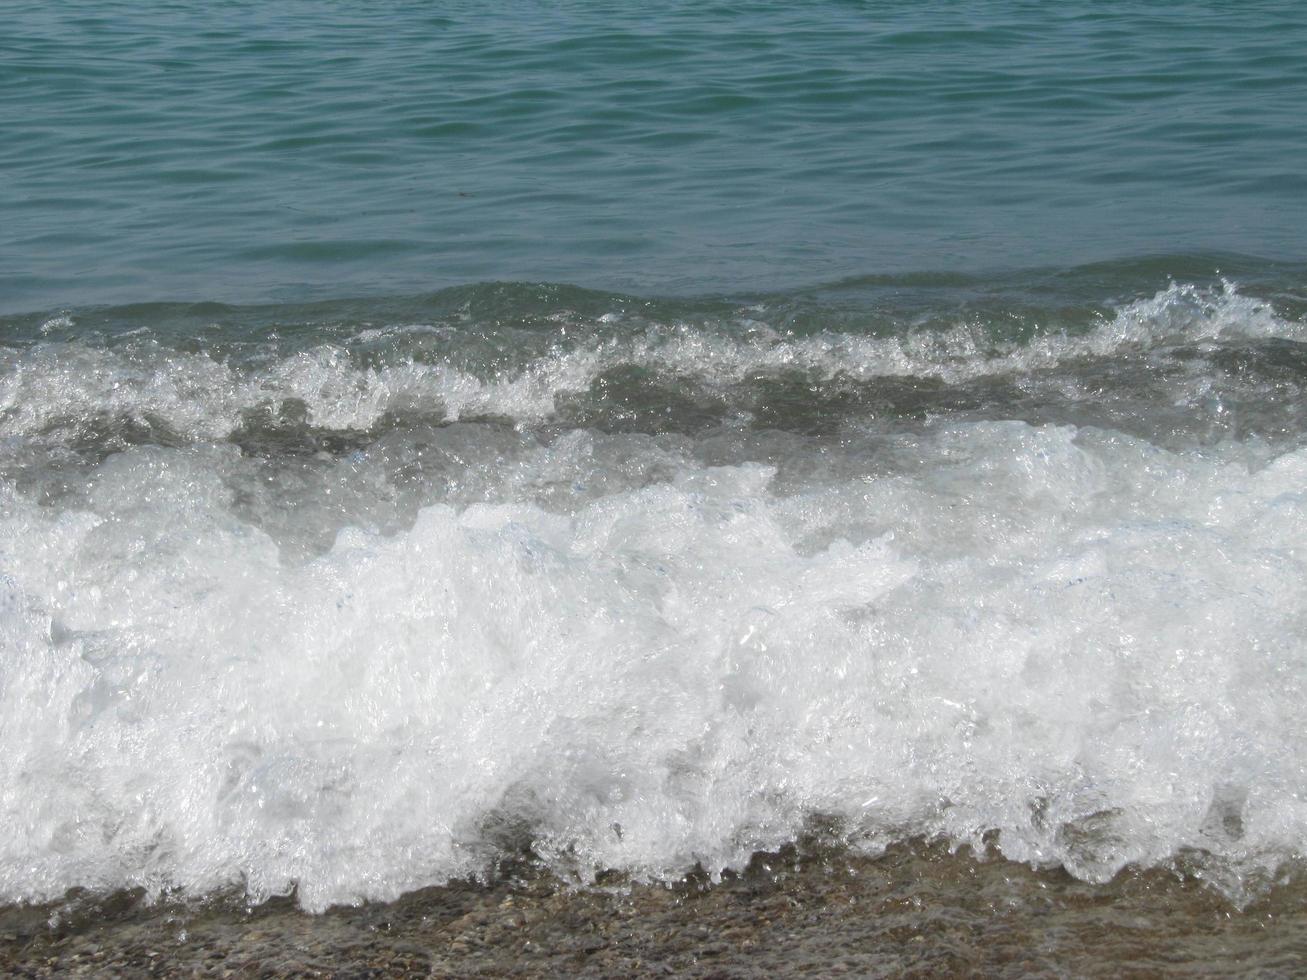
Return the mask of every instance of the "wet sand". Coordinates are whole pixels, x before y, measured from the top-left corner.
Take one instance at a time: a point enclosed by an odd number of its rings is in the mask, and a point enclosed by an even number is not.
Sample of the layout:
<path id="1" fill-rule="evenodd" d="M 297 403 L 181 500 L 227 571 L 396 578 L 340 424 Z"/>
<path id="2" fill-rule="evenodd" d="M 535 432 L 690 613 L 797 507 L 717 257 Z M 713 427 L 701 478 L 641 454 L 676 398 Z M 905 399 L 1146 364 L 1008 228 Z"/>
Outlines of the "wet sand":
<path id="1" fill-rule="evenodd" d="M 834 850 L 757 855 L 749 869 L 714 884 L 695 874 L 671 886 L 625 883 L 615 876 L 596 887 L 575 888 L 527 864 L 508 867 L 491 883 L 463 882 L 425 889 L 397 900 L 306 916 L 289 897 L 249 908 L 236 896 L 147 903 L 138 894 L 72 895 L 54 905 L 0 908 L 0 973 L 5 976 L 396 977 L 657 977 L 740 978 L 786 976 L 1296 976 L 1307 970 L 1307 887 L 1285 884 L 1240 911 L 1202 882 L 1161 871 L 1127 872 L 1106 886 L 1088 885 L 1060 871 L 1038 871 L 998 859 L 983 861 L 917 842 L 874 859 Z"/>

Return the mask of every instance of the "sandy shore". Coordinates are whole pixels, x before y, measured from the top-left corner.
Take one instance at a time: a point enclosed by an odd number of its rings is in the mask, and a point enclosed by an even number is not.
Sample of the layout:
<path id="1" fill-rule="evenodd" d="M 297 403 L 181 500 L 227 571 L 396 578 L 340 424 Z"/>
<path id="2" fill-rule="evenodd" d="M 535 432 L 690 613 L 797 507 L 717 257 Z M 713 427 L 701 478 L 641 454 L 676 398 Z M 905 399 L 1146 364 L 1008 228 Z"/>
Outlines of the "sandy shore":
<path id="1" fill-rule="evenodd" d="M 1285 885 L 1240 912 L 1201 882 L 1161 872 L 1126 873 L 1107 886 L 1084 885 L 1062 872 L 1037 871 L 1002 860 L 981 861 L 917 843 L 873 860 L 838 851 L 760 855 L 746 872 L 714 884 L 693 875 L 673 886 L 632 885 L 616 880 L 588 889 L 573 888 L 528 867 L 511 868 L 493 884 L 455 883 L 410 894 L 396 901 L 306 916 L 287 898 L 250 908 L 232 895 L 195 903 L 146 903 L 137 895 L 75 896 L 53 906 L 0 908 L 0 973 L 6 976 L 397 977 L 662 977 L 736 978 L 780 976 L 1032 976 L 1299 975 L 1307 966 L 1307 889 Z"/>

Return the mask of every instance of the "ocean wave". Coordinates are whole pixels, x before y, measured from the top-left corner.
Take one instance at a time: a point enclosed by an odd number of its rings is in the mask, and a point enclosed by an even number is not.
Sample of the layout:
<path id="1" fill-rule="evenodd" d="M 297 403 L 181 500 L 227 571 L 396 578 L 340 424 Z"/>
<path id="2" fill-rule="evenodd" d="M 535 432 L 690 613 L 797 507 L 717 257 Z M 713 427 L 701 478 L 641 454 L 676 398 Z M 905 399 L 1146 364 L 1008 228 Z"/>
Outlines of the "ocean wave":
<path id="1" fill-rule="evenodd" d="M 291 890 L 313 911 L 480 872 L 524 848 L 561 875 L 584 880 L 611 866 L 650 880 L 743 866 L 753 852 L 797 839 L 816 820 L 870 853 L 905 838 L 936 838 L 1102 881 L 1129 865 L 1176 867 L 1211 879 L 1237 901 L 1258 893 L 1299 858 L 1307 830 L 1298 711 L 1306 692 L 1307 500 L 1302 325 L 1230 287 L 1171 286 L 1079 330 L 1006 338 L 965 325 L 899 336 L 779 330 L 764 303 L 709 323 L 633 323 L 630 309 L 567 314 L 507 339 L 451 323 L 348 325 L 333 335 L 229 342 L 226 356 L 165 343 L 153 332 L 96 343 L 49 339 L 9 348 L 0 378 L 0 745 L 0 900 L 43 900 L 76 886 L 204 893 L 238 884 L 255 900 Z"/>
<path id="2" fill-rule="evenodd" d="M 222 473 L 232 454 L 134 448 L 101 465 L 83 507 L 52 510 L 6 490 L 0 552 L 4 555 L 3 810 L 10 832 L 0 849 L 0 893 L 8 900 L 50 898 L 75 885 L 204 891 L 241 881 L 256 899 L 295 887 L 306 908 L 379 897 L 484 869 L 504 841 L 494 827 L 518 826 L 537 855 L 568 876 L 616 866 L 648 878 L 740 866 L 752 851 L 793 839 L 815 813 L 838 820 L 850 840 L 871 850 L 907 836 L 937 836 L 1103 881 L 1126 864 L 1156 865 L 1190 853 L 1233 894 L 1247 893 L 1298 853 L 1305 832 L 1297 709 L 1302 699 L 1307 455 L 1289 452 L 1256 473 L 1222 461 L 1170 454 L 1122 436 L 1012 423 L 973 423 L 918 441 L 913 472 L 831 481 L 804 494 L 775 495 L 768 466 L 682 467 L 661 482 L 598 496 L 569 515 L 515 502 L 423 507 L 407 529 L 386 535 L 345 527 L 321 556 L 292 562 L 267 533 L 241 519 Z"/>
<path id="3" fill-rule="evenodd" d="M 344 338 L 280 354 L 271 351 L 243 362 L 207 352 L 175 350 L 149 335 L 94 347 L 77 341 L 38 343 L 0 353 L 0 424 L 11 437 L 63 432 L 74 439 L 85 420 L 125 420 L 190 440 L 228 438 L 253 410 L 278 415 L 287 401 L 302 406 L 306 423 L 322 429 L 368 431 L 389 414 L 419 414 L 447 421 L 484 415 L 536 423 L 558 417 L 560 399 L 594 389 L 607 373 L 631 367 L 659 374 L 735 408 L 732 388 L 766 376 L 791 375 L 816 383 L 833 379 L 868 384 L 887 378 L 927 378 L 954 386 L 981 378 L 1021 376 L 1084 360 L 1146 353 L 1161 347 L 1277 338 L 1302 343 L 1307 332 L 1301 321 L 1283 318 L 1267 301 L 1245 297 L 1229 284 L 1214 289 L 1175 283 L 1148 299 L 1127 303 L 1078 332 L 1042 331 L 1021 340 L 1002 339 L 986 326 L 963 322 L 944 329 L 908 329 L 892 336 L 824 331 L 802 336 L 768 324 L 765 303 L 726 320 L 709 323 L 655 322 L 614 312 L 591 316 L 556 314 L 554 333 L 536 331 L 526 346 L 535 355 L 503 365 L 505 338 L 486 339 L 496 328 L 471 322 L 456 327 L 410 324 L 366 328 Z"/>

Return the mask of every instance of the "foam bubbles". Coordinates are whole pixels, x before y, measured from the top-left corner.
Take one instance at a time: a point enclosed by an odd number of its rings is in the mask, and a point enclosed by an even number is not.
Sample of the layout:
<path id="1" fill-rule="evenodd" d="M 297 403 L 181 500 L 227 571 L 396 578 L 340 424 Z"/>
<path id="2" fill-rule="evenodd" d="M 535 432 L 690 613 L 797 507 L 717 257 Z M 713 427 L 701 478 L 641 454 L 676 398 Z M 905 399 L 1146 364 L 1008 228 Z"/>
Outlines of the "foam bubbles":
<path id="1" fill-rule="evenodd" d="M 911 831 L 974 841 L 994 829 L 1005 853 L 1102 879 L 1130 860 L 1152 864 L 1188 847 L 1267 866 L 1293 853 L 1304 832 L 1295 710 L 1301 702 L 1307 457 L 1292 453 L 1261 472 L 1169 455 L 1125 438 L 1007 423 L 950 427 L 928 441 L 919 471 L 774 497 L 767 467 L 687 468 L 670 481 L 602 496 L 568 517 L 520 504 L 426 507 L 406 532 L 386 536 L 345 529 L 321 558 L 288 564 L 267 536 L 234 518 L 212 461 L 142 448 L 102 466 L 88 512 L 49 513 L 11 498 L 6 524 L 6 629 L 4 806 L 17 834 L 0 860 L 6 897 L 49 897 L 76 883 L 170 885 L 202 890 L 242 878 L 257 896 L 298 884 L 306 906 L 380 896 L 476 868 L 485 857 L 484 821 L 507 808 L 531 826 L 539 850 L 567 868 L 623 867 L 658 876 L 700 861 L 716 869 L 795 835 L 812 812 L 839 815 L 871 843 Z M 1237 810 L 1238 834 L 1212 831 L 1212 808 Z M 860 516 L 858 541 L 837 536 L 849 513 Z M 820 530 L 832 543 L 804 546 Z"/>
<path id="2" fill-rule="evenodd" d="M 1185 863 L 1242 897 L 1300 854 L 1307 833 L 1301 708 L 1307 688 L 1307 448 L 1235 439 L 1179 448 L 1110 426 L 1004 419 L 965 406 L 885 424 L 854 413 L 829 435 L 753 427 L 730 416 L 697 434 L 523 424 L 610 355 L 584 344 L 494 381 L 436 364 L 359 365 L 342 349 L 312 348 L 254 372 L 199 355 L 34 346 L 5 365 L 7 478 L 0 485 L 0 807 L 0 899 L 47 899 L 73 886 L 211 889 L 240 882 L 255 899 L 294 888 L 307 909 L 377 897 L 484 870 L 501 848 L 526 844 L 564 876 L 617 867 L 651 878 L 740 866 L 753 851 L 793 840 L 818 815 L 869 851 L 912 835 L 938 836 L 1103 881 L 1127 864 Z M 1066 351 L 1168 343 L 1175 333 L 1290 330 L 1233 294 L 1193 296 L 1178 287 Z M 64 411 L 136 411 L 167 416 L 170 436 L 126 440 L 68 463 L 48 460 L 56 400 L 30 378 L 57 378 Z M 749 344 L 684 332 L 660 349 L 703 383 L 756 368 L 722 354 Z M 309 407 L 311 428 L 254 437 L 244 407 L 271 395 Z M 423 403 L 514 406 L 510 419 L 422 415 Z M 847 374 L 863 363 L 825 338 L 809 344 Z M 332 442 L 312 429 L 372 428 L 355 443 Z M 1043 358 L 1036 344 L 1001 358 Z"/>

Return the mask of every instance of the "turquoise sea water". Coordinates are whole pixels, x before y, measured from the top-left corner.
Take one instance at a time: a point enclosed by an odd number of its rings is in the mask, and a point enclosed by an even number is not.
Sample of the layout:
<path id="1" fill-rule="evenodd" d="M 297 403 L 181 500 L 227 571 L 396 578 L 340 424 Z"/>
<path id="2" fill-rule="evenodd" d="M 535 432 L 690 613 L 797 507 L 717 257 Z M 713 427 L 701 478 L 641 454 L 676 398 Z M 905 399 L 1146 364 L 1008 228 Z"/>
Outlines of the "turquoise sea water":
<path id="1" fill-rule="evenodd" d="M 396 895 L 528 854 L 561 876 L 585 881 L 607 868 L 649 880 L 732 868 L 820 829 L 872 855 L 908 839 L 940 840 L 1104 883 L 1126 867 L 1163 868 L 1210 883 L 1235 907 L 1301 874 L 1307 839 L 1307 59 L 1307 9 L 1298 3 L 231 3 L 9 3 L 0 3 L 0 737 L 0 901 L 57 900 L 71 888 L 296 895 L 307 908 Z"/>
<path id="2" fill-rule="evenodd" d="M 168 299 L 244 302 L 420 292 L 475 281 L 531 280 L 677 295 L 811 284 L 858 274 L 1061 267 L 1140 255 L 1212 253 L 1303 260 L 1307 209 L 1307 16 L 1296 2 L 925 3 L 861 2 L 414 4 L 7 2 L 0 42 L 0 310 Z"/>

